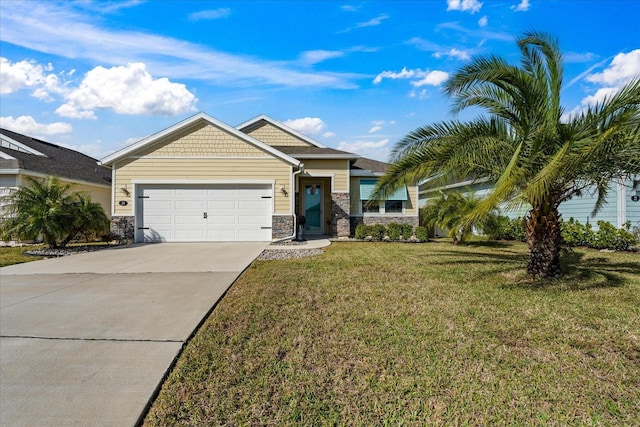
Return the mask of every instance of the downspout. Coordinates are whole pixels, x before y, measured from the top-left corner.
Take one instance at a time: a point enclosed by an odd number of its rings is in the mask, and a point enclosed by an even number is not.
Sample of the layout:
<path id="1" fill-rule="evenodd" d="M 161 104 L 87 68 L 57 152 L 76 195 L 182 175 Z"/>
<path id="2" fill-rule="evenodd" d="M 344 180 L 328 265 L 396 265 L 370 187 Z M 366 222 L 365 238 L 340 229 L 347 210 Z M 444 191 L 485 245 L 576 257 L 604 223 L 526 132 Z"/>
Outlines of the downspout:
<path id="1" fill-rule="evenodd" d="M 274 242 L 278 242 L 288 240 L 292 240 L 296 238 L 297 232 L 297 216 L 295 212 L 295 193 L 296 195 L 295 188 L 296 183 L 295 177 L 304 171 L 304 163 L 300 163 L 298 167 L 299 167 L 298 171 L 293 172 L 292 176 L 293 180 L 292 180 L 294 187 L 292 190 L 292 199 L 291 208 L 293 215 L 293 235 L 274 240 Z"/>

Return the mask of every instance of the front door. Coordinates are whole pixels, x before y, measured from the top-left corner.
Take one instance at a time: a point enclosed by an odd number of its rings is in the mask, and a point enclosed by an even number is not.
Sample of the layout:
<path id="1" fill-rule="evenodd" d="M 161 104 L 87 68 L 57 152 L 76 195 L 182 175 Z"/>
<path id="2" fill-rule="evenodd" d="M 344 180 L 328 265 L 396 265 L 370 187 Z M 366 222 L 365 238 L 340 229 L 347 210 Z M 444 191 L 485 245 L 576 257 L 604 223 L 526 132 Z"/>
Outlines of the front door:
<path id="1" fill-rule="evenodd" d="M 322 203 L 323 199 L 322 192 L 322 185 L 319 183 L 311 183 L 305 184 L 304 191 L 304 209 L 306 220 L 305 231 L 311 233 L 322 233 L 322 220 L 323 214 Z"/>

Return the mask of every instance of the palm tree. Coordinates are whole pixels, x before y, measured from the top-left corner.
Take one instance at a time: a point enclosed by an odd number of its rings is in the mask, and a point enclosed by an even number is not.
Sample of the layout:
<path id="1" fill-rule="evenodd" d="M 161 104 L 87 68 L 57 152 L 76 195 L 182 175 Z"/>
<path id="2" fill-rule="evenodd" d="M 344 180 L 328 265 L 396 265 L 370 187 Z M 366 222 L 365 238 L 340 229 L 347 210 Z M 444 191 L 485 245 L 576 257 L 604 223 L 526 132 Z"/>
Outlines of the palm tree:
<path id="1" fill-rule="evenodd" d="M 425 225 L 431 227 L 436 226 L 447 231 L 447 235 L 452 238 L 453 244 L 465 243 L 471 234 L 475 224 L 469 222 L 464 220 L 465 216 L 472 212 L 478 205 L 479 199 L 471 195 L 466 195 L 459 192 L 441 192 L 441 196 L 433 200 L 421 211 L 421 216 Z"/>
<path id="2" fill-rule="evenodd" d="M 55 177 L 41 181 L 29 177 L 29 186 L 23 186 L 11 193 L 6 199 L 7 204 L 3 213 L 4 219 L 2 226 L 2 233 L 5 238 L 13 237 L 20 239 L 37 239 L 40 235 L 49 247 L 54 248 L 58 246 L 57 239 L 68 231 L 73 221 L 73 215 L 68 211 L 73 201 L 72 184 L 63 184 L 57 177 Z"/>
<path id="3" fill-rule="evenodd" d="M 563 74 L 562 57 L 556 40 L 543 33 L 529 32 L 516 40 L 521 54 L 520 66 L 511 65 L 498 56 L 477 57 L 453 74 L 445 84 L 445 92 L 453 101 L 453 112 L 457 113 L 470 107 L 477 107 L 486 114 L 468 122 L 453 120 L 418 128 L 398 142 L 393 153 L 393 165 L 379 182 L 376 196 L 382 197 L 402 185 L 429 178 L 426 187 L 435 188 L 456 181 L 472 179 L 488 179 L 495 183 L 491 192 L 466 219 L 470 222 L 503 203 L 526 205 L 529 209 L 524 220 L 530 252 L 527 272 L 534 277 L 547 278 L 560 276 L 560 216 L 558 206 L 593 185 L 599 190 L 595 210 L 601 208 L 611 182 L 617 179 L 627 179 L 640 172 L 640 79 L 634 79 L 616 93 L 579 114 L 564 119 L 560 98 Z"/>
<path id="4" fill-rule="evenodd" d="M 36 239 L 41 236 L 46 244 L 51 248 L 63 247 L 76 235 L 81 232 L 101 232 L 108 224 L 108 220 L 101 206 L 91 201 L 90 197 L 80 193 L 72 191 L 72 184 L 63 184 L 57 176 L 40 181 L 29 177 L 29 185 L 21 187 L 5 198 L 5 205 L 2 213 L 3 219 L 0 230 L 3 238 Z"/>
<path id="5" fill-rule="evenodd" d="M 85 239 L 88 239 L 90 235 L 100 235 L 106 233 L 109 228 L 109 220 L 100 204 L 92 201 L 89 195 L 81 193 L 74 193 L 75 200 L 72 207 L 74 220 L 72 226 L 67 235 L 60 243 L 60 247 L 65 247 L 70 241 L 80 233 L 84 234 Z"/>

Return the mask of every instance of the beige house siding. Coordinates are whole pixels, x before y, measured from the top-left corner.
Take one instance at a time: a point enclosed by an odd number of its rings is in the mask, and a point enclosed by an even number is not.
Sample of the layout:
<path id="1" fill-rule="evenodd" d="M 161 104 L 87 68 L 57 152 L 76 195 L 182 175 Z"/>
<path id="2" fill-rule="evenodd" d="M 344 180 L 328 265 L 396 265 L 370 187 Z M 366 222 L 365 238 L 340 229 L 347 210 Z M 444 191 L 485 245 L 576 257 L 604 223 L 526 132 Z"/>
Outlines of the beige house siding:
<path id="1" fill-rule="evenodd" d="M 351 205 L 351 215 L 361 215 L 360 185 L 360 179 L 374 179 L 376 178 L 358 177 L 351 177 L 350 197 Z M 409 216 L 414 216 L 418 215 L 418 196 L 417 185 L 407 186 L 408 199 L 405 203 L 405 211 L 404 215 Z"/>
<path id="2" fill-rule="evenodd" d="M 271 157 L 267 153 L 239 139 L 235 136 L 208 123 L 199 122 L 195 126 L 182 131 L 178 134 L 160 141 L 143 151 L 135 154 L 140 157 L 191 157 L 195 156 L 202 157 Z"/>
<path id="3" fill-rule="evenodd" d="M 130 158 L 116 162 L 115 167 L 113 211 L 115 215 L 133 215 L 134 181 L 177 182 L 209 182 L 252 181 L 275 182 L 274 191 L 274 214 L 291 214 L 291 203 L 288 197 L 277 190 L 282 186 L 290 193 L 291 165 L 240 139 L 236 136 L 207 122 L 197 122 L 192 125 L 158 141 L 150 147 L 132 154 Z M 125 207 L 118 204 L 123 200 L 128 202 Z"/>
<path id="4" fill-rule="evenodd" d="M 139 158 L 116 164 L 114 210 L 115 215 L 133 215 L 133 181 L 155 181 L 159 182 L 182 181 L 243 181 L 247 182 L 254 181 L 274 182 L 274 202 L 275 214 L 291 214 L 290 187 L 291 166 L 283 161 L 274 158 L 254 159 L 250 161 L 240 159 L 200 158 L 168 159 L 156 158 Z M 287 192 L 287 197 L 278 190 L 283 185 Z M 123 207 L 118 204 L 122 200 L 127 201 L 128 205 Z M 126 192 L 130 193 L 127 197 Z"/>
<path id="5" fill-rule="evenodd" d="M 246 133 L 256 139 L 269 145 L 274 146 L 312 146 L 309 143 L 274 126 L 269 123 L 261 122 L 261 126 L 255 128 L 249 129 Z"/>
<path id="6" fill-rule="evenodd" d="M 329 191 L 336 192 L 349 192 L 349 160 L 342 159 L 332 160 L 322 160 L 304 159 L 304 177 L 333 177 L 333 188 Z"/>

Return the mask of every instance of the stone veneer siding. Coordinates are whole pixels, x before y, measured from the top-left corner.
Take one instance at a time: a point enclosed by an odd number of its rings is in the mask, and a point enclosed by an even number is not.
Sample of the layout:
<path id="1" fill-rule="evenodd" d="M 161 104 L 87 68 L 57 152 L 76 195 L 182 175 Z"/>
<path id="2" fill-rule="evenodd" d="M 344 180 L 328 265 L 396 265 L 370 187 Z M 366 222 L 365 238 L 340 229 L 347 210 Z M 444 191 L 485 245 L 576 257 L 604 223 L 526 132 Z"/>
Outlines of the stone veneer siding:
<path id="1" fill-rule="evenodd" d="M 331 193 L 331 235 L 339 237 L 347 237 L 351 235 L 350 222 L 350 197 L 349 193 Z"/>
<path id="2" fill-rule="evenodd" d="M 294 220 L 293 216 L 285 215 L 272 215 L 272 239 L 280 239 L 292 236 L 293 234 Z"/>
<path id="3" fill-rule="evenodd" d="M 133 241 L 135 238 L 135 220 L 134 216 L 117 216 L 112 218 L 110 225 L 110 232 L 119 240 L 129 240 Z"/>
<path id="4" fill-rule="evenodd" d="M 350 235 L 355 235 L 355 230 L 358 224 L 364 223 L 366 225 L 370 225 L 381 224 L 385 226 L 389 225 L 391 223 L 405 224 L 409 224 L 415 227 L 419 226 L 419 216 L 389 216 L 385 215 L 383 216 L 354 216 L 350 218 L 350 227 L 351 225 Z"/>

